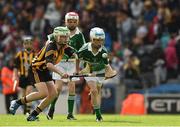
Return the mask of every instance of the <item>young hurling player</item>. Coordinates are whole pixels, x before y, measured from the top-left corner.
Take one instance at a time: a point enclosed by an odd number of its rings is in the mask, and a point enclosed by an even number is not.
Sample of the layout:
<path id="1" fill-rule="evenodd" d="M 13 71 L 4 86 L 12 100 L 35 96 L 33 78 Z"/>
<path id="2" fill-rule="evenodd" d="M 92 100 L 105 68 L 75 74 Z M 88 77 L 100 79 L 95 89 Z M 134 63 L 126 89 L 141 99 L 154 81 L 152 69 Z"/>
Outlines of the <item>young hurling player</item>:
<path id="1" fill-rule="evenodd" d="M 37 88 L 37 92 L 33 92 L 26 96 L 18 100 L 13 100 L 11 103 L 10 110 L 12 115 L 13 114 L 14 115 L 19 106 L 36 100 L 42 99 L 41 103 L 40 103 L 34 111 L 27 117 L 27 121 L 34 121 L 38 119 L 37 115 L 44 110 L 57 95 L 57 93 L 56 89 L 52 80 L 52 77 L 50 71 L 55 72 L 64 78 L 67 78 L 68 76 L 67 74 L 63 73 L 53 65 L 61 61 L 62 57 L 65 52 L 69 57 L 73 54 L 73 50 L 71 50 L 71 48 L 67 46 L 67 42 L 69 41 L 69 37 L 70 31 L 65 27 L 56 27 L 53 32 L 54 40 L 55 41 L 48 42 L 41 50 L 38 54 L 33 60 L 29 71 L 32 76 L 31 76 L 36 88 Z"/>
<path id="2" fill-rule="evenodd" d="M 85 77 L 85 79 L 87 83 L 90 88 L 92 103 L 96 116 L 96 121 L 102 121 L 102 118 L 100 109 L 100 105 L 101 95 L 100 97 L 101 87 L 102 83 L 105 78 L 109 78 L 114 77 L 117 73 L 114 69 L 113 71 L 110 65 L 109 66 L 107 55 L 107 51 L 105 47 L 103 46 L 104 44 L 105 38 L 105 34 L 103 30 L 103 29 L 96 27 L 94 28 L 92 28 L 90 32 L 90 36 L 91 42 L 84 44 L 82 48 L 78 51 L 78 57 L 79 59 L 84 61 L 87 63 L 85 68 L 78 73 L 83 74 L 90 74 L 90 73 L 94 74 L 98 74 L 105 73 L 105 77 Z"/>
<path id="3" fill-rule="evenodd" d="M 65 15 L 65 23 L 66 27 L 70 30 L 70 36 L 69 45 L 77 51 L 81 48 L 84 43 L 85 45 L 85 40 L 83 35 L 78 28 L 79 18 L 78 14 L 74 12 L 70 12 Z M 66 82 L 68 82 L 69 91 L 68 104 L 68 114 L 67 119 L 71 120 L 75 120 L 75 118 L 73 115 L 73 110 L 75 98 L 75 81 L 78 80 L 77 78 L 70 81 L 66 80 L 67 79 L 62 79 L 62 77 L 55 73 L 53 73 L 53 79 L 55 80 L 55 84 L 59 95 L 60 91 L 61 92 L 63 84 Z M 55 66 L 60 69 L 62 70 L 60 71 L 67 73 L 68 75 L 72 75 L 74 73 L 78 72 L 78 67 L 79 61 L 76 61 L 74 57 L 68 57 L 66 53 L 65 55 L 64 53 L 63 60 Z M 49 119 L 53 119 L 54 109 L 55 111 L 55 105 L 58 97 L 51 103 L 47 117 Z M 53 40 L 54 39 L 52 35 L 50 35 L 48 36 L 49 40 Z"/>
<path id="4" fill-rule="evenodd" d="M 13 80 L 15 83 L 16 81 L 18 85 L 19 83 L 19 87 L 22 88 L 22 92 L 23 92 L 22 96 L 26 96 L 27 95 L 31 92 L 33 88 L 32 83 L 30 80 L 29 73 L 28 75 L 28 70 L 31 64 L 33 57 L 34 59 L 35 54 L 32 48 L 32 46 L 33 38 L 30 36 L 25 36 L 21 38 L 23 39 L 22 40 L 24 49 L 23 50 L 18 52 L 15 57 L 14 63 L 13 76 Z M 29 103 L 26 105 L 24 105 L 24 114 L 29 113 L 30 113 L 31 108 L 31 104 Z"/>

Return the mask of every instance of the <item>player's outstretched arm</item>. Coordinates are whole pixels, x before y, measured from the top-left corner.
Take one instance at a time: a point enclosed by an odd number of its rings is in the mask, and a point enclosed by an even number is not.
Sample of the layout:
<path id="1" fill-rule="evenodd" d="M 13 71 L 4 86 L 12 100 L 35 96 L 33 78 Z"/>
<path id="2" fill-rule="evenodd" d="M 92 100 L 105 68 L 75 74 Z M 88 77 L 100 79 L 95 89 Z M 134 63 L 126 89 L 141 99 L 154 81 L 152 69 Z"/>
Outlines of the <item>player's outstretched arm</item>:
<path id="1" fill-rule="evenodd" d="M 63 73 L 52 64 L 53 63 L 48 62 L 47 65 L 48 70 L 49 70 L 58 74 L 62 77 L 64 78 L 68 78 L 68 75 Z"/>
<path id="2" fill-rule="evenodd" d="M 77 54 L 75 54 L 76 62 L 76 72 L 74 73 L 78 74 L 80 70 L 80 66 L 79 68 L 80 64 L 80 60 L 78 58 Z"/>

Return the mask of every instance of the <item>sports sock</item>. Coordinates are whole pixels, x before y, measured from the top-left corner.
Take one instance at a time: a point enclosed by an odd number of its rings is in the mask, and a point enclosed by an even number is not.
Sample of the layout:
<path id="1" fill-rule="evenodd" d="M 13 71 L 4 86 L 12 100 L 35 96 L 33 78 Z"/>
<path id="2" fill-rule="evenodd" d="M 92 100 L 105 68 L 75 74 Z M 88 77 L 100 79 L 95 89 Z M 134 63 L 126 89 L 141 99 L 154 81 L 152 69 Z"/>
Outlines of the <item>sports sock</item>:
<path id="1" fill-rule="evenodd" d="M 27 96 L 23 97 L 17 100 L 16 102 L 20 105 L 26 104 L 27 102 L 26 97 Z"/>
<path id="2" fill-rule="evenodd" d="M 68 112 L 69 114 L 73 114 L 73 110 L 74 106 L 75 95 L 69 95 L 68 100 Z"/>
<path id="3" fill-rule="evenodd" d="M 38 107 L 30 114 L 34 116 L 40 115 L 38 114 L 41 112 L 43 111 Z"/>
<path id="4" fill-rule="evenodd" d="M 99 106 L 93 106 L 95 113 L 97 118 L 101 117 L 101 113 L 100 108 Z"/>
<path id="5" fill-rule="evenodd" d="M 58 97 L 56 97 L 51 103 L 50 108 L 55 108 L 55 105 L 57 101 Z"/>

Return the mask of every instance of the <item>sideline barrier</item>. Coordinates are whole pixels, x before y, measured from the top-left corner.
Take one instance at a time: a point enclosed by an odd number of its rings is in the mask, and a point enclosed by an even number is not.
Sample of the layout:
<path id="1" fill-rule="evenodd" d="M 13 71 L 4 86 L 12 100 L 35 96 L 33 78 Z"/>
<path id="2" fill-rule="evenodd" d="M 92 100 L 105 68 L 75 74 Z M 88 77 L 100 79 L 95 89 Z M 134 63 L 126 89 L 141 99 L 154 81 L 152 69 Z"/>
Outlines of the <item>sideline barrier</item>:
<path id="1" fill-rule="evenodd" d="M 139 94 L 135 93 L 133 94 L 129 94 L 125 100 L 124 100 L 122 105 L 122 109 L 120 113 L 122 115 L 142 115 L 146 114 L 146 110 L 145 105 L 144 95 L 143 94 Z"/>

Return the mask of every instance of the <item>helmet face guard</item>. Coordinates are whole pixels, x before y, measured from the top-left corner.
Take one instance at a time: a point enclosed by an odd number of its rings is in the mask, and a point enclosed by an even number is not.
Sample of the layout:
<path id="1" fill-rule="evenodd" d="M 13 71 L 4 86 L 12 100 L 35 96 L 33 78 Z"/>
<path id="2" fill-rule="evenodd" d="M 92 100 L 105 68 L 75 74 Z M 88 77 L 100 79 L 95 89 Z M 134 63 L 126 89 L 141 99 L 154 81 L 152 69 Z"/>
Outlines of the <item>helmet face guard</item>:
<path id="1" fill-rule="evenodd" d="M 77 13 L 74 12 L 70 12 L 66 14 L 65 17 L 65 22 L 66 26 L 70 29 L 68 30 L 74 30 L 78 25 L 79 21 L 79 17 Z"/>
<path id="2" fill-rule="evenodd" d="M 31 51 L 32 49 L 33 38 L 30 36 L 24 36 L 22 39 L 24 48 L 28 51 Z"/>
<path id="3" fill-rule="evenodd" d="M 69 36 L 61 35 L 57 36 L 56 37 L 56 43 L 60 45 L 64 45 L 68 44 L 69 40 Z"/>
<path id="4" fill-rule="evenodd" d="M 90 32 L 90 38 L 93 45 L 98 48 L 102 47 L 104 45 L 105 35 L 104 30 L 98 27 L 94 27 L 96 28 L 92 28 Z"/>
<path id="5" fill-rule="evenodd" d="M 56 27 L 53 32 L 53 34 L 55 38 L 57 44 L 64 45 L 68 44 L 70 33 L 69 29 L 65 27 Z"/>
<path id="6" fill-rule="evenodd" d="M 31 36 L 25 36 L 23 37 L 22 38 L 23 44 L 27 44 L 31 43 L 32 45 L 33 39 Z"/>

